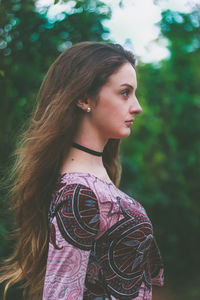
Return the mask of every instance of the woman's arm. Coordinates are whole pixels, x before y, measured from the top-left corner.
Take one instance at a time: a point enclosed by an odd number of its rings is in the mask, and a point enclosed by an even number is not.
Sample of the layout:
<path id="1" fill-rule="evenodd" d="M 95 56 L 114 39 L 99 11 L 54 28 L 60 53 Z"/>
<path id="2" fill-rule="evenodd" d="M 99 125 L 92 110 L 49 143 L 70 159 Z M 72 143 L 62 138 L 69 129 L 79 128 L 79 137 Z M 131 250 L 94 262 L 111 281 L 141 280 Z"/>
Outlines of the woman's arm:
<path id="1" fill-rule="evenodd" d="M 78 184 L 66 185 L 58 201 L 56 200 L 57 205 L 55 209 L 55 216 L 51 222 L 49 252 L 48 256 L 46 273 L 43 294 L 43 300 L 57 299 L 61 298 L 79 300 L 83 299 L 84 285 L 88 262 L 91 249 L 93 248 L 94 240 L 97 234 L 99 226 L 99 212 L 97 199 L 91 188 Z"/>

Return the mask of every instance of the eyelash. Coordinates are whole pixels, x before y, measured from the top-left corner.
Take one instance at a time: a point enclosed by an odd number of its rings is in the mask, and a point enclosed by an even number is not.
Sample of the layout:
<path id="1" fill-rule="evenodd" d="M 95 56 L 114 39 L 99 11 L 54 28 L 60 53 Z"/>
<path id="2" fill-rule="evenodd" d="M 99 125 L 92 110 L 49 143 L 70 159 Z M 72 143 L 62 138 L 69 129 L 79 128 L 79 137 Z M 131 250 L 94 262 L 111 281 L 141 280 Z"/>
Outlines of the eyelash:
<path id="1" fill-rule="evenodd" d="M 130 91 L 131 90 L 128 89 L 124 90 L 121 94 L 127 98 L 129 96 L 130 92 Z M 127 93 L 127 95 L 124 94 Z"/>

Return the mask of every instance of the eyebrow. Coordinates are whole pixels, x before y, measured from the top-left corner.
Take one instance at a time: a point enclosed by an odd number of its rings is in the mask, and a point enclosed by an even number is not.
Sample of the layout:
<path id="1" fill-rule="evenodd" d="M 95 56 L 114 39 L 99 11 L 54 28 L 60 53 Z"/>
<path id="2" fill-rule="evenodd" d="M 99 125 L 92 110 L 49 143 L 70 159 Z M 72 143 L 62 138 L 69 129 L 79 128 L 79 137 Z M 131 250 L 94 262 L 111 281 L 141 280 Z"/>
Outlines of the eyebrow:
<path id="1" fill-rule="evenodd" d="M 134 87 L 131 85 L 127 83 L 123 83 L 125 84 L 121 84 L 120 86 L 127 86 L 133 90 L 134 90 Z M 135 91 L 137 88 L 136 86 L 136 88 Z"/>

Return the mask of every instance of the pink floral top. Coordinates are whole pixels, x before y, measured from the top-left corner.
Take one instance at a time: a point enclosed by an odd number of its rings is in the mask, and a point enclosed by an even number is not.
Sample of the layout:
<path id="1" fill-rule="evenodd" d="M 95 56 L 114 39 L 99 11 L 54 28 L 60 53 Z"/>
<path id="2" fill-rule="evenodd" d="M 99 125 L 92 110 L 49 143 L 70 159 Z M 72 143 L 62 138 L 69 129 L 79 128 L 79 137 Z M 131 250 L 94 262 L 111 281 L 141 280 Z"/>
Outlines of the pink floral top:
<path id="1" fill-rule="evenodd" d="M 43 293 L 43 300 L 55 300 L 59 299 L 70 300 L 99 300 L 103 299 L 122 300 L 131 300 L 152 299 L 152 284 L 163 286 L 163 266 L 159 250 L 154 237 L 152 225 L 143 207 L 136 201 L 121 191 L 111 182 L 106 182 L 88 173 L 75 172 L 62 175 L 57 182 L 50 207 L 49 216 L 50 238 L 46 271 Z"/>

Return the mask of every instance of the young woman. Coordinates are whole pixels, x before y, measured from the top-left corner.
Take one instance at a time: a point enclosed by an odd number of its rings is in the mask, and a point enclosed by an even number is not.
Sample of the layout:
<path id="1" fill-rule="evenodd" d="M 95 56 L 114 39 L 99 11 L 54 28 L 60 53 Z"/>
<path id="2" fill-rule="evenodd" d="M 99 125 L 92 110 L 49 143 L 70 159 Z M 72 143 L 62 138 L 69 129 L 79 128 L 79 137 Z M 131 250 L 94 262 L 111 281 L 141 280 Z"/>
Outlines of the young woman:
<path id="1" fill-rule="evenodd" d="M 73 46 L 60 55 L 48 72 L 39 93 L 37 107 L 31 121 L 30 126 L 24 137 L 16 167 L 13 195 L 14 209 L 18 231 L 18 241 L 14 255 L 10 259 L 10 264 L 2 269 L 1 281 L 7 281 L 6 290 L 15 283 L 23 282 L 26 299 L 63 299 L 84 300 L 117 299 L 152 299 L 152 284 L 162 285 L 163 266 L 158 248 L 153 233 L 152 225 L 143 207 L 136 201 L 118 189 L 121 173 L 119 158 L 119 147 L 121 139 L 129 136 L 135 118 L 142 110 L 135 93 L 137 86 L 134 55 L 118 45 L 93 42 L 83 42 Z"/>

